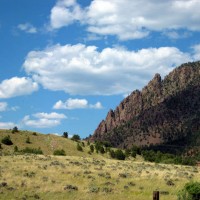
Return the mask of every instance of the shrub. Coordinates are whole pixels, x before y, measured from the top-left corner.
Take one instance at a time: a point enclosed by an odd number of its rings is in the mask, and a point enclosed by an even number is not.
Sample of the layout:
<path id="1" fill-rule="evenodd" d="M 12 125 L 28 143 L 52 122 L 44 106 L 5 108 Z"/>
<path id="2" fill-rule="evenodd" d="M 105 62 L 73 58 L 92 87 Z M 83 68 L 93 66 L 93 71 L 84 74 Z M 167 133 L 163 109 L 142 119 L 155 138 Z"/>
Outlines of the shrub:
<path id="1" fill-rule="evenodd" d="M 28 137 L 27 136 L 26 143 L 30 144 L 31 142 L 30 143 L 30 138 Z"/>
<path id="2" fill-rule="evenodd" d="M 0 144 L 0 149 L 2 149 L 1 142 Z"/>
<path id="3" fill-rule="evenodd" d="M 85 147 L 85 143 L 83 142 L 81 143 L 83 147 Z"/>
<path id="4" fill-rule="evenodd" d="M 14 152 L 18 152 L 18 147 L 16 145 L 14 148 Z"/>
<path id="5" fill-rule="evenodd" d="M 131 150 L 133 151 L 131 151 L 131 156 L 134 158 L 136 158 L 136 151 Z"/>
<path id="6" fill-rule="evenodd" d="M 26 153 L 35 154 L 43 154 L 42 150 L 40 148 L 36 149 L 27 147 L 25 149 L 21 150 L 22 153 Z"/>
<path id="7" fill-rule="evenodd" d="M 77 150 L 79 151 L 83 151 L 83 148 L 79 145 L 81 144 L 77 143 Z"/>
<path id="8" fill-rule="evenodd" d="M 90 150 L 93 154 L 94 150 L 94 145 L 90 145 Z"/>
<path id="9" fill-rule="evenodd" d="M 16 126 L 12 129 L 12 133 L 19 132 L 18 127 Z"/>
<path id="10" fill-rule="evenodd" d="M 110 154 L 111 158 L 115 158 L 116 157 L 115 152 L 114 150 L 110 150 Z"/>
<path id="11" fill-rule="evenodd" d="M 76 186 L 70 185 L 66 185 L 64 188 L 64 190 L 74 190 L 74 191 L 78 190 L 78 187 Z"/>
<path id="12" fill-rule="evenodd" d="M 131 155 L 131 150 L 129 149 L 125 149 L 125 156 L 128 157 Z"/>
<path id="13" fill-rule="evenodd" d="M 101 145 L 99 150 L 101 154 L 104 154 L 105 152 L 103 145 L 102 147 Z"/>
<path id="14" fill-rule="evenodd" d="M 200 199 L 200 182 L 190 182 L 192 183 L 187 183 L 185 186 L 186 193 L 187 191 L 189 195 L 193 197 L 191 198 L 195 199 L 193 200 Z"/>
<path id="15" fill-rule="evenodd" d="M 8 145 L 12 145 L 13 143 L 11 140 L 9 135 L 7 136 L 5 136 L 1 141 L 3 144 Z"/>
<path id="16" fill-rule="evenodd" d="M 53 155 L 61 156 L 65 156 L 66 154 L 64 150 L 62 149 L 58 150 L 60 149 L 56 150 L 53 152 Z"/>
<path id="17" fill-rule="evenodd" d="M 183 190 L 180 191 L 178 195 L 178 200 L 199 200 L 200 198 L 200 182 L 189 182 L 191 183 L 186 183 L 183 189 Z"/>
<path id="18" fill-rule="evenodd" d="M 119 149 L 115 151 L 115 157 L 119 160 L 125 160 L 125 155 L 122 150 Z"/>
<path id="19" fill-rule="evenodd" d="M 35 132 L 33 132 L 32 135 L 37 136 L 37 133 Z"/>

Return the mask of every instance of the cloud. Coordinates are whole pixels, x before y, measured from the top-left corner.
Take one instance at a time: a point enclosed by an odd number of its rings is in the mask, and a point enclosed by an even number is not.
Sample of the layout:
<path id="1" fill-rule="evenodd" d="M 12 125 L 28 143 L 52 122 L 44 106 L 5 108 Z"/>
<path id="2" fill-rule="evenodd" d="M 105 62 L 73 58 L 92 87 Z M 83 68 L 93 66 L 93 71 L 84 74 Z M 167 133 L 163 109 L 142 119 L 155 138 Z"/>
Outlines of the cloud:
<path id="1" fill-rule="evenodd" d="M 64 102 L 60 100 L 58 102 L 57 101 L 53 107 L 55 109 L 70 109 L 68 110 L 75 109 L 84 109 L 89 108 L 98 109 L 102 109 L 103 107 L 100 102 L 97 102 L 97 103 L 93 105 L 88 103 L 89 102 L 85 99 L 72 99 L 70 98 L 68 99 Z"/>
<path id="2" fill-rule="evenodd" d="M 5 111 L 7 110 L 8 106 L 9 105 L 5 102 L 0 102 L 0 112 Z"/>
<path id="3" fill-rule="evenodd" d="M 196 60 L 200 60 L 200 44 L 196 44 L 198 45 L 195 45 L 192 47 L 194 52 L 194 57 L 193 55 L 195 61 Z"/>
<path id="4" fill-rule="evenodd" d="M 12 77 L 14 78 L 3 80 L 0 84 L 0 98 L 9 98 L 18 96 L 27 95 L 33 93 L 33 92 L 38 90 L 38 85 L 37 83 L 32 81 L 30 78 L 22 77 L 21 78 L 17 77 Z"/>
<path id="5" fill-rule="evenodd" d="M 37 113 L 32 115 L 33 119 L 32 120 L 30 115 L 25 116 L 22 121 L 22 124 L 29 127 L 40 128 L 48 128 L 57 126 L 61 124 L 61 120 L 66 118 L 68 117 L 63 114 L 61 114 L 53 112 L 54 113 Z"/>
<path id="6" fill-rule="evenodd" d="M 160 31 L 186 29 L 192 31 L 200 31 L 200 25 L 199 21 L 200 15 L 199 9 L 200 5 L 200 1 L 196 0 L 170 0 L 166 1 L 148 0 L 132 1 L 134 0 L 117 0 L 113 1 L 101 0 L 93 0 L 88 7 L 82 8 L 80 6 L 75 0 L 59 0 L 53 8 L 52 7 L 50 18 L 50 24 L 53 29 L 57 29 L 78 21 L 81 24 L 86 25 L 88 32 L 101 35 L 116 35 L 120 40 L 139 39 L 148 36 L 151 31 Z M 173 33 L 172 38 L 175 32 Z"/>
<path id="7" fill-rule="evenodd" d="M 23 23 L 25 24 L 19 24 L 17 27 L 18 29 L 27 33 L 31 33 L 32 34 L 37 33 L 37 28 L 32 25 L 33 24 L 27 23 Z"/>
<path id="8" fill-rule="evenodd" d="M 138 51 L 130 51 L 120 48 L 106 48 L 99 52 L 96 46 L 86 46 L 82 44 L 78 44 L 76 45 L 57 45 L 49 47 L 41 51 L 33 51 L 29 52 L 23 65 L 23 67 L 28 75 L 32 76 L 33 80 L 41 85 L 46 89 L 54 91 L 63 91 L 69 94 L 88 95 L 110 95 L 130 93 L 133 89 L 139 89 L 143 86 L 153 77 L 155 73 L 159 73 L 162 75 L 168 74 L 174 67 L 186 62 L 191 61 L 191 55 L 185 53 L 174 47 L 166 47 L 142 49 Z"/>
<path id="9" fill-rule="evenodd" d="M 53 8 L 52 7 L 50 19 L 50 24 L 52 29 L 56 29 L 60 28 L 64 26 L 67 26 L 75 21 L 80 21 L 83 17 L 84 16 L 83 11 L 80 7 L 76 2 L 75 0 L 59 0 Z"/>
<path id="10" fill-rule="evenodd" d="M 0 102 L 0 112 L 7 111 L 11 111 L 9 110 L 14 111 L 16 111 L 20 108 L 17 106 L 9 107 L 7 102 Z"/>
<path id="11" fill-rule="evenodd" d="M 10 129 L 14 127 L 15 125 L 16 127 L 16 124 L 12 122 L 0 122 L 0 129 Z"/>
<path id="12" fill-rule="evenodd" d="M 171 39 L 176 39 L 174 40 L 179 39 L 183 39 L 191 36 L 191 33 L 189 32 L 181 32 L 170 30 L 172 31 L 167 31 L 163 32 L 163 36 L 164 35 L 170 38 Z"/>
<path id="13" fill-rule="evenodd" d="M 34 117 L 38 118 L 53 119 L 63 119 L 67 118 L 64 114 L 60 114 L 55 112 L 50 113 L 46 113 L 42 112 L 43 113 L 37 113 L 33 115 Z"/>

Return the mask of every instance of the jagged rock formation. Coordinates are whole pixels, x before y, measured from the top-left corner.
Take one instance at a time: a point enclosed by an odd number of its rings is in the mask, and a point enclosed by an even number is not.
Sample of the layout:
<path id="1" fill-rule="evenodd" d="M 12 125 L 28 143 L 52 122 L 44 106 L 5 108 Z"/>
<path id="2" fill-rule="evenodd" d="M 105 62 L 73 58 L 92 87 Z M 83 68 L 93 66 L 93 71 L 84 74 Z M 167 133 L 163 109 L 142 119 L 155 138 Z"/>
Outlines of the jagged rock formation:
<path id="1" fill-rule="evenodd" d="M 120 103 L 114 111 L 110 110 L 107 115 L 106 119 L 101 122 L 90 139 L 94 141 L 100 140 L 101 141 L 109 141 L 113 146 L 125 148 L 134 145 L 145 146 L 165 143 L 181 139 L 187 137 L 193 133 L 200 130 L 200 62 L 187 63 L 182 65 L 174 70 L 162 80 L 160 75 L 156 74 L 149 84 L 140 91 L 138 90 L 134 91 Z"/>

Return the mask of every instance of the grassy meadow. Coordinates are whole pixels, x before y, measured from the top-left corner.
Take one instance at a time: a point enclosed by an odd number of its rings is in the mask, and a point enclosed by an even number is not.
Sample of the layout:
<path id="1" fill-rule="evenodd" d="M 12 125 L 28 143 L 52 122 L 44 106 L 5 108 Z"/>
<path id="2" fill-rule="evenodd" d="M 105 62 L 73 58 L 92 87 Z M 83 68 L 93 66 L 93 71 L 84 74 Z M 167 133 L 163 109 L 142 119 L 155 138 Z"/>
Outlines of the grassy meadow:
<path id="1" fill-rule="evenodd" d="M 141 157 L 124 161 L 120 161 L 112 159 L 106 154 L 104 156 L 96 153 L 88 154 L 89 148 L 86 143 L 83 148 L 83 152 L 77 151 L 76 146 L 76 142 L 60 137 L 52 135 L 33 134 L 30 132 L 22 131 L 12 134 L 11 131 L 0 131 L 0 141 L 5 135 L 9 135 L 14 144 L 9 146 L 2 145 L 0 160 L 0 200 L 30 200 L 34 199 L 53 200 L 94 200 L 120 200 L 124 199 L 141 200 L 151 200 L 153 191 L 158 189 L 161 193 L 160 200 L 176 200 L 178 191 L 188 182 L 194 180 L 200 180 L 200 169 L 196 167 L 159 164 L 144 162 Z M 35 148 L 41 148 L 45 155 L 16 155 L 13 151 L 15 144 L 20 148 L 24 148 L 28 145 Z M 67 156 L 52 156 L 53 149 L 65 149 Z M 27 144 L 25 139 L 29 136 L 31 143 Z"/>

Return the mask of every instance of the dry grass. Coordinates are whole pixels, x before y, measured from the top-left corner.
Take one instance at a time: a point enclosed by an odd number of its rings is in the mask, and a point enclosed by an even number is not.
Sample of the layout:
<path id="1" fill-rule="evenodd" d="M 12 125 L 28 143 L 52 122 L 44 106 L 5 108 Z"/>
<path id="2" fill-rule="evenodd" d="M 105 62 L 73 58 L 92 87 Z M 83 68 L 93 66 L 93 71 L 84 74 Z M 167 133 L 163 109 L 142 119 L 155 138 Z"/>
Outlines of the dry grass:
<path id="1" fill-rule="evenodd" d="M 88 154 L 89 148 L 86 143 L 83 148 L 83 152 L 77 151 L 76 147 L 77 143 L 68 139 L 52 135 L 45 135 L 37 133 L 35 136 L 32 132 L 23 131 L 13 134 L 7 130 L 0 130 L 0 140 L 9 134 L 14 144 L 10 146 L 3 145 L 1 151 L 4 156 L 0 156 L 0 200 L 32 200 L 36 199 L 51 200 L 94 200 L 120 200 L 124 199 L 139 200 L 151 200 L 153 191 L 157 190 L 161 191 L 161 200 L 176 200 L 178 191 L 183 188 L 184 184 L 192 180 L 200 180 L 200 170 L 196 167 L 155 164 L 144 162 L 140 156 L 136 160 L 120 161 L 109 159 L 107 154 L 103 156 L 96 153 Z M 35 148 L 41 148 L 45 155 L 14 155 L 14 146 L 18 146 L 19 150 L 26 147 Z M 64 149 L 67 155 L 62 157 L 50 156 L 55 149 Z M 30 144 L 25 143 L 28 136 L 30 139 Z"/>
<path id="2" fill-rule="evenodd" d="M 59 200 L 61 199 L 98 200 L 102 199 L 107 200 L 127 199 L 142 200 L 152 199 L 152 191 L 157 190 L 162 191 L 161 200 L 173 200 L 177 199 L 177 193 L 183 186 L 187 182 L 191 180 L 200 180 L 200 173 L 198 168 L 194 167 L 179 166 L 155 164 L 131 161 L 119 161 L 102 158 L 100 159 L 75 156 L 67 156 L 59 157 L 51 156 L 19 155 L 17 156 L 4 156 L 0 157 L 0 185 L 3 181 L 8 185 L 4 187 L 0 186 L 0 199 L 4 200 L 15 199 L 46 199 Z"/>

